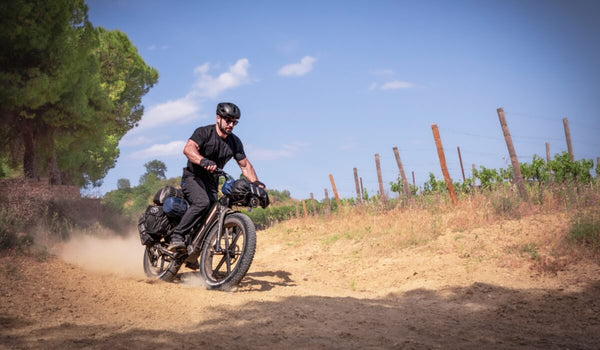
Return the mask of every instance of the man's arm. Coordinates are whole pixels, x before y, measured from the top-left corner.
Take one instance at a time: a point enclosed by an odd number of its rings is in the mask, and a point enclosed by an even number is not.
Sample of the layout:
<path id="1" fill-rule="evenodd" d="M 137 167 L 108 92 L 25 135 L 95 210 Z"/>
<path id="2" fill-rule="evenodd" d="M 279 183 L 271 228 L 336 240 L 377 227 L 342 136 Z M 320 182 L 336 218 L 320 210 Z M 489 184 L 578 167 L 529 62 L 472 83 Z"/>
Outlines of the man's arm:
<path id="1" fill-rule="evenodd" d="M 198 144 L 194 141 L 189 138 L 183 150 L 184 155 L 188 158 L 189 161 L 195 164 L 202 166 L 202 161 L 204 158 L 199 152 L 199 148 Z M 207 171 L 212 172 L 217 168 L 216 164 L 210 160 L 214 165 L 204 166 Z"/>
<path id="2" fill-rule="evenodd" d="M 243 160 L 237 161 L 239 166 L 242 171 L 242 174 L 249 180 L 247 181 L 253 182 L 258 181 L 258 178 L 254 169 L 252 165 L 248 159 L 244 158 Z"/>

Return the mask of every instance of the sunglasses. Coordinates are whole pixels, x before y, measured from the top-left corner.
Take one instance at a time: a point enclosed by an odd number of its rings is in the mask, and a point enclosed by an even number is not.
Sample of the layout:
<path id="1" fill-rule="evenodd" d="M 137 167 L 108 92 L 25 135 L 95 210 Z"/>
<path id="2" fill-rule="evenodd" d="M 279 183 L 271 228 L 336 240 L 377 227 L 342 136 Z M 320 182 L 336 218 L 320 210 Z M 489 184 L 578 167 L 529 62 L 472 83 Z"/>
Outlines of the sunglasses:
<path id="1" fill-rule="evenodd" d="M 236 119 L 224 117 L 220 117 L 221 119 L 222 120 L 226 122 L 226 124 L 233 124 L 234 126 L 238 124 L 239 121 Z"/>

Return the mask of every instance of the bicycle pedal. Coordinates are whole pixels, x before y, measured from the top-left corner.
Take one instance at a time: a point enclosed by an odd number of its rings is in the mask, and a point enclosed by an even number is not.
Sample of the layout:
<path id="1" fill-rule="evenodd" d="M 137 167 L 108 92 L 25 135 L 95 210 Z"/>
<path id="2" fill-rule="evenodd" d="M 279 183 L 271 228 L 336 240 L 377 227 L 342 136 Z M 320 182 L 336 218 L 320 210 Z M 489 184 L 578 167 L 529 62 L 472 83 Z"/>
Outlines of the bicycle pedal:
<path id="1" fill-rule="evenodd" d="M 198 270 L 200 268 L 200 264 L 197 262 L 186 262 L 185 265 L 186 267 L 194 270 Z"/>

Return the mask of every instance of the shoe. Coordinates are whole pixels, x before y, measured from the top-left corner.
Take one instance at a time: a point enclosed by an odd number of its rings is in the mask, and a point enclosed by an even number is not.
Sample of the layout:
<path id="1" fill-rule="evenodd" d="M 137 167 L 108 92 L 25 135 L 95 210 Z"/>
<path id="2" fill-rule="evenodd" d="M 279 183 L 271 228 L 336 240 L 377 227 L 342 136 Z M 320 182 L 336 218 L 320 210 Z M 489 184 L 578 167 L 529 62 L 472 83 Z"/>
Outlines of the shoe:
<path id="1" fill-rule="evenodd" d="M 200 264 L 196 261 L 192 262 L 186 262 L 185 266 L 188 268 L 195 270 L 199 270 L 200 266 Z"/>
<path id="2" fill-rule="evenodd" d="M 167 249 L 170 251 L 174 252 L 180 250 L 185 249 L 185 245 L 184 240 L 182 236 L 178 234 L 173 234 L 169 245 Z"/>

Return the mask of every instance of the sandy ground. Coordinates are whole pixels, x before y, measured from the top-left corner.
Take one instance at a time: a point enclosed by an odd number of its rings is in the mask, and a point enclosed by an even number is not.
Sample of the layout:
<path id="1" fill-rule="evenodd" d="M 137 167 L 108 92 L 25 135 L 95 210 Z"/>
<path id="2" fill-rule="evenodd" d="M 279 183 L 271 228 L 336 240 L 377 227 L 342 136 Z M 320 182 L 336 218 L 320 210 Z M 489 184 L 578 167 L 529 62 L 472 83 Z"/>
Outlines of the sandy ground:
<path id="1" fill-rule="evenodd" d="M 548 233 L 545 227 L 561 227 L 565 224 L 554 216 L 535 215 L 516 222 L 496 223 L 488 227 L 458 233 L 445 233 L 427 244 L 411 248 L 393 249 L 374 244 L 372 249 L 358 252 L 352 245 L 365 245 L 368 237 L 356 242 L 342 240 L 326 245 L 319 239 L 290 240 L 272 231 L 259 231 L 257 251 L 253 265 L 237 290 L 232 292 L 218 292 L 203 290 L 192 270 L 181 270 L 182 279 L 174 284 L 145 279 L 142 270 L 142 250 L 137 237 L 103 239 L 84 237 L 57 248 L 57 256 L 41 262 L 32 257 L 3 257 L 0 261 L 0 348 L 67 349 L 177 349 L 200 348 L 223 349 L 274 348 L 357 348 L 456 349 L 483 348 L 600 349 L 600 268 L 596 263 L 583 258 L 569 263 L 554 274 L 536 270 L 529 255 L 512 251 L 510 247 Z"/>

